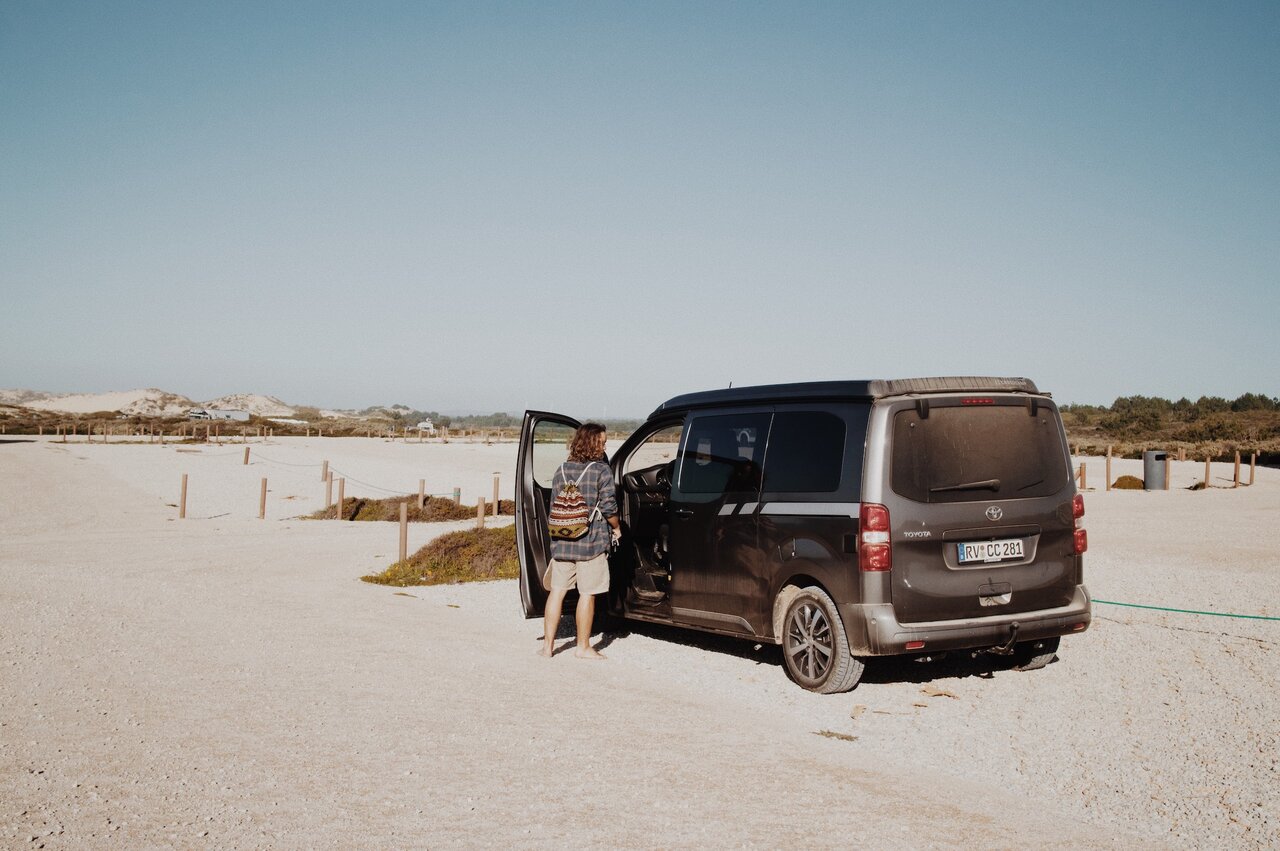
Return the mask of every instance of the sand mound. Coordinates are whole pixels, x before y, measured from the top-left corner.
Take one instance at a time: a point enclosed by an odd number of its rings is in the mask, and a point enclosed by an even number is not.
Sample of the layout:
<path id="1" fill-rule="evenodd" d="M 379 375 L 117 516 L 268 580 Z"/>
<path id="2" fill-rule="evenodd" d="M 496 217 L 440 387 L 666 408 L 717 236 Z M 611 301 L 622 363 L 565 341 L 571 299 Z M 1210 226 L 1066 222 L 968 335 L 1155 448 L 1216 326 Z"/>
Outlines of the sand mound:
<path id="1" fill-rule="evenodd" d="M 296 409 L 288 405 L 276 397 L 267 395 L 255 394 L 231 394 L 203 403 L 204 407 L 217 409 L 243 411 L 256 415 L 266 417 L 292 417 L 297 413 Z"/>

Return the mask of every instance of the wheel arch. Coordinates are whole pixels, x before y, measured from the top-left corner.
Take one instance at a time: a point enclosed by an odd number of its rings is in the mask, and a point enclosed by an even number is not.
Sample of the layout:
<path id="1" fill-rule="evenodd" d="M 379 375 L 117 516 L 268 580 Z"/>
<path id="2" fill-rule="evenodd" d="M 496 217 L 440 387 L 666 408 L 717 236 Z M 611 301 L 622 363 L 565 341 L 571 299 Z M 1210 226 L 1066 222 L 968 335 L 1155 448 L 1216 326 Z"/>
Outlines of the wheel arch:
<path id="1" fill-rule="evenodd" d="M 771 638 L 775 643 L 782 644 L 782 623 L 791 600 L 805 587 L 816 586 L 822 589 L 828 596 L 832 596 L 828 585 L 815 575 L 817 571 L 801 571 L 789 573 L 785 579 L 781 580 L 773 595 L 773 602 L 770 622 Z"/>

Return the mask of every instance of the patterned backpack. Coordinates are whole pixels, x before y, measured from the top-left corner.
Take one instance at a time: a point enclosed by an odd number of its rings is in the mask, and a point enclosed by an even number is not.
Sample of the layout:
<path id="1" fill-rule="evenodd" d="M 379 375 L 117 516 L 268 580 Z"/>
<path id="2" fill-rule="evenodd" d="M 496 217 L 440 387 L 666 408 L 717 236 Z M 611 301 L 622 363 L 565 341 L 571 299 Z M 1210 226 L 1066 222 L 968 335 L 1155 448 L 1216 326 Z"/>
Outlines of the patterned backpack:
<path id="1" fill-rule="evenodd" d="M 578 486 L 593 462 L 589 462 L 575 482 L 569 481 L 562 465 L 558 472 L 562 480 L 562 484 L 551 504 L 548 516 L 548 528 L 552 538 L 562 540 L 574 540 L 584 537 L 588 532 L 598 509 L 590 509 Z"/>

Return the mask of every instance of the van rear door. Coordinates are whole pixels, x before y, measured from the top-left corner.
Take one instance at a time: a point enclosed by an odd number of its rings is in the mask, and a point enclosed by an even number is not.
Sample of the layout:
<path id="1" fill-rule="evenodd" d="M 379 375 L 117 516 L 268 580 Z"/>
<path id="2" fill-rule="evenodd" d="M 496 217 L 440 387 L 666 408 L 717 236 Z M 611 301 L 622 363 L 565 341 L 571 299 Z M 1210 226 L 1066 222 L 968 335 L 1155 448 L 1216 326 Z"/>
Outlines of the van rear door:
<path id="1" fill-rule="evenodd" d="M 536 411 L 526 411 L 523 421 L 517 461 L 515 515 L 516 540 L 521 570 L 519 580 L 521 601 L 526 618 L 541 617 L 544 611 L 547 595 L 540 578 L 550 561 L 550 541 L 547 524 L 547 516 L 550 506 L 552 477 L 568 455 L 568 441 L 580 423 L 565 415 Z"/>
<path id="2" fill-rule="evenodd" d="M 932 622 L 1047 609 L 1068 604 L 1080 579 L 1080 557 L 1074 554 L 1072 500 L 1075 493 L 1069 454 L 1059 414 L 1049 398 L 987 393 L 980 396 L 923 397 L 891 404 L 886 425 L 889 483 L 882 496 L 891 516 L 893 551 L 891 596 L 898 619 L 904 623 Z"/>

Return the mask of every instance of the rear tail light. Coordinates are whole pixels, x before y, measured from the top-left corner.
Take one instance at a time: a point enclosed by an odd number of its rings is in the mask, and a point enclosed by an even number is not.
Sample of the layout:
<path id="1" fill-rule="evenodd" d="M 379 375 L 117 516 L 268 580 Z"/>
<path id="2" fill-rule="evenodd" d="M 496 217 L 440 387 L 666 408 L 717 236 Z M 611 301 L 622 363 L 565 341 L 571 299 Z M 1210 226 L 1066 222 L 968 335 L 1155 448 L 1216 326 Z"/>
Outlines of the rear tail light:
<path id="1" fill-rule="evenodd" d="M 1087 534 L 1087 530 L 1083 529 L 1075 529 L 1073 536 L 1073 555 L 1081 555 L 1085 553 L 1088 547 Z"/>
<path id="2" fill-rule="evenodd" d="M 1083 496 L 1077 493 L 1073 497 L 1072 504 L 1074 532 L 1072 554 L 1078 556 L 1084 554 L 1088 547 L 1087 532 L 1082 526 L 1081 519 L 1085 513 Z"/>
<path id="3" fill-rule="evenodd" d="M 859 564 L 861 571 L 874 572 L 882 572 L 892 570 L 892 556 L 889 533 L 890 525 L 888 509 L 882 505 L 870 503 L 863 503 L 860 512 Z"/>

